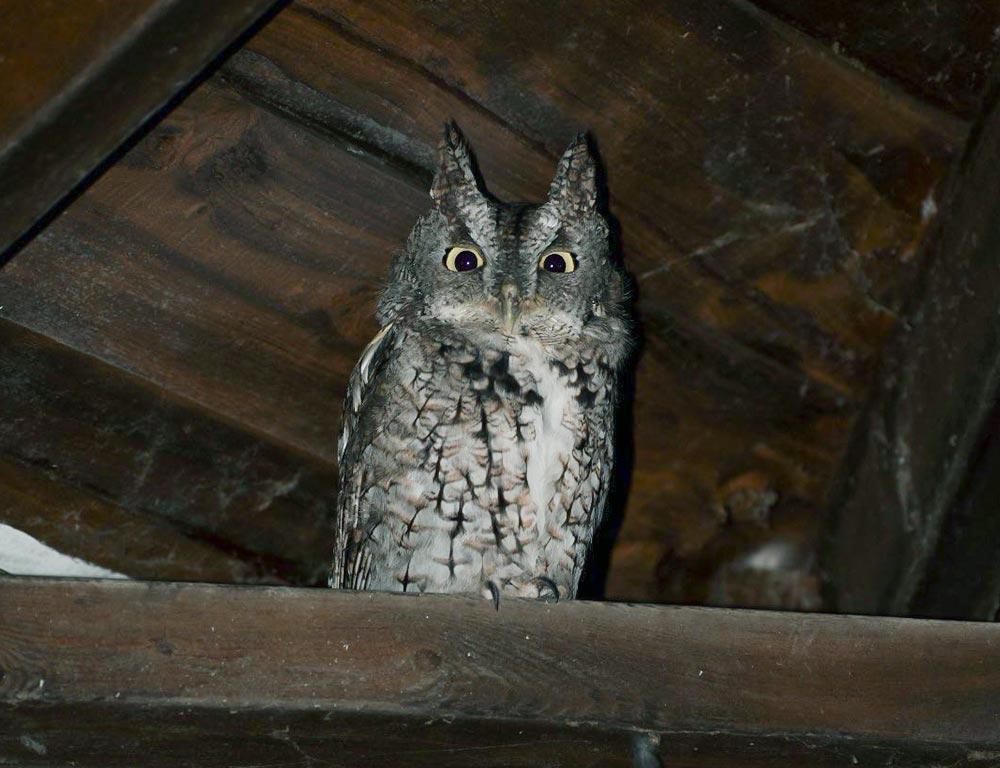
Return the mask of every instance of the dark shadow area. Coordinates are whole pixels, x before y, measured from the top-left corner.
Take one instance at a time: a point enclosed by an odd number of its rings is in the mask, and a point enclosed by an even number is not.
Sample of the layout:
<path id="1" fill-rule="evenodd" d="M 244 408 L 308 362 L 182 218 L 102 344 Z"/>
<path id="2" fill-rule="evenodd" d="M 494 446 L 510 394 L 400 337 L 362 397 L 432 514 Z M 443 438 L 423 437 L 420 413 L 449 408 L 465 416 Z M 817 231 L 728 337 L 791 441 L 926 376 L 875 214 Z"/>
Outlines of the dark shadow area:
<path id="1" fill-rule="evenodd" d="M 635 367 L 643 346 L 642 322 L 638 312 L 639 298 L 637 281 L 626 271 L 626 286 L 632 301 L 634 346 L 631 356 L 620 374 L 619 385 L 620 400 L 615 427 L 615 462 L 607 508 L 603 522 L 596 532 L 591 550 L 582 573 L 577 598 L 587 600 L 603 600 L 614 547 L 622 527 L 630 489 L 635 455 L 634 422 L 634 407 L 636 387 Z M 620 222 L 609 210 L 609 199 L 606 175 L 599 147 L 593 137 L 588 134 L 588 141 L 596 162 L 598 196 L 598 207 L 609 223 L 612 257 L 624 265 Z"/>

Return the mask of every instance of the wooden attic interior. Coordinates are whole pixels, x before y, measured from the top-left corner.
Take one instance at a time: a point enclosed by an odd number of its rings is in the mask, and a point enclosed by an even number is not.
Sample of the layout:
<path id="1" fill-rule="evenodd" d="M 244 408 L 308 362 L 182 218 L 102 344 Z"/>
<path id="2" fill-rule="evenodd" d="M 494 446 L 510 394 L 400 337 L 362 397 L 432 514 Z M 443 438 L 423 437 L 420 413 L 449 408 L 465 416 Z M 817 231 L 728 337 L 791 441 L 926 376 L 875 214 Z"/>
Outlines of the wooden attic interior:
<path id="1" fill-rule="evenodd" d="M 520 606 L 495 617 L 457 598 L 396 599 L 267 588 L 321 585 L 330 553 L 338 408 L 352 364 L 376 329 L 372 310 L 392 254 L 427 204 L 434 150 L 444 120 L 455 119 L 471 141 L 491 190 L 505 199 L 541 198 L 558 155 L 577 130 L 590 129 L 602 157 L 625 262 L 635 279 L 644 338 L 632 398 L 629 491 L 600 551 L 587 595 L 604 600 L 996 621 L 1000 607 L 1000 457 L 997 443 L 999 115 L 995 96 L 1000 7 L 989 3 L 724 0 L 703 3 L 423 2 L 118 0 L 48 6 L 13 0 L 0 9 L 0 483 L 0 521 L 60 551 L 139 580 L 258 585 L 258 589 L 0 579 L 0 711 L 21 729 L 0 729 L 2 764 L 168 764 L 210 743 L 218 766 L 263 753 L 305 765 L 354 765 L 362 745 L 393 731 L 410 765 L 587 765 L 644 765 L 634 733 L 647 732 L 662 765 L 839 764 L 863 746 L 864 764 L 997 764 L 1000 640 L 995 626 L 678 609 L 581 605 Z M 615 628 L 632 627 L 626 652 L 663 672 L 622 705 L 581 683 L 564 707 L 530 697 L 542 685 L 558 691 L 574 656 L 506 689 L 498 702 L 473 695 L 505 667 L 465 665 L 452 640 L 482 651 L 448 618 L 452 610 L 508 639 L 535 626 L 553 642 L 538 652 L 550 661 L 580 633 L 608 658 L 623 650 Z M 335 654 L 348 676 L 390 679 L 379 691 L 335 687 L 308 630 L 339 637 L 349 625 L 372 651 L 360 660 Z M 424 615 L 436 615 L 437 633 L 417 634 L 426 653 L 382 649 L 364 617 L 416 627 Z M 304 637 L 259 618 L 230 616 L 226 641 L 206 639 L 203 628 L 233 603 L 304 627 Z M 722 695 L 700 699 L 682 653 L 709 654 Z M 235 725 L 225 715 L 234 689 L 211 685 L 212 662 L 244 671 Z M 100 723 L 119 716 L 125 730 L 85 747 Z M 298 697 L 289 663 L 322 691 Z M 938 705 L 928 713 L 903 703 L 917 690 Z M 86 628 L 97 621 L 117 639 L 94 655 L 103 640 Z M 320 735 L 333 712 L 341 740 L 328 745 Z M 525 727 L 544 754 L 512 745 Z M 447 753 L 449 739 L 496 748 Z M 787 659 L 764 654 L 752 639 L 789 651 Z M 838 664 L 854 672 L 855 690 L 832 673 Z M 792 713 L 821 697 L 827 714 Z M 863 719 L 834 706 L 837 697 L 859 705 Z M 161 763 L 143 746 L 160 738 Z M 863 658 L 874 647 L 888 671 Z"/>

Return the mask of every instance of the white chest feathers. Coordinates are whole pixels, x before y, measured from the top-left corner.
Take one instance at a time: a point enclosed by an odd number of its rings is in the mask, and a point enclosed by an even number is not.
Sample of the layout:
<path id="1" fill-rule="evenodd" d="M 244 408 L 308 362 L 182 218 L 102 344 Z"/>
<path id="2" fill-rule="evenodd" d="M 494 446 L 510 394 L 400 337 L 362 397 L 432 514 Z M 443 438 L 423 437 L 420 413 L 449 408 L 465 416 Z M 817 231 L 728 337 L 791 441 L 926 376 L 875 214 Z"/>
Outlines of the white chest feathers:
<path id="1" fill-rule="evenodd" d="M 579 420 L 578 405 L 573 393 L 567 386 L 564 378 L 542 357 L 531 356 L 525 360 L 534 379 L 541 401 L 539 405 L 526 406 L 522 414 L 522 421 L 531 428 L 525 430 L 527 437 L 523 446 L 526 458 L 526 480 L 530 496 L 536 511 L 538 532 L 545 531 L 548 516 L 553 510 L 553 500 L 559 483 L 568 482 L 567 471 L 572 460 L 576 438 L 574 426 Z"/>

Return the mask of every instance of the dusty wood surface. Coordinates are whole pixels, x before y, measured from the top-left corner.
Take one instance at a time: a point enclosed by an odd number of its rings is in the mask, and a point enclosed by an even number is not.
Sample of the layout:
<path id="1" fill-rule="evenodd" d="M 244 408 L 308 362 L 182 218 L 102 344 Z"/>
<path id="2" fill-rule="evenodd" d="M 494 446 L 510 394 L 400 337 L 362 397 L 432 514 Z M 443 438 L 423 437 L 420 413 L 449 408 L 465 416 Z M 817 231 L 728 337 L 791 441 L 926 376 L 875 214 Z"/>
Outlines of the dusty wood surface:
<path id="1" fill-rule="evenodd" d="M 52 768 L 70 765 L 87 768 L 175 768 L 180 764 L 214 768 L 289 768 L 318 766 L 340 768 L 602 768 L 784 768 L 791 765 L 812 768 L 934 766 L 953 768 L 993 768 L 1000 759 L 996 744 L 942 743 L 820 736 L 662 732 L 643 734 L 591 724 L 545 725 L 511 718 L 421 717 L 279 708 L 254 710 L 122 703 L 22 704 L 4 713 L 7 727 L 0 734 L 0 755 L 7 765 L 23 768 Z"/>
<path id="2" fill-rule="evenodd" d="M 994 410 L 981 425 L 980 436 L 957 494 L 943 522 L 933 550 L 928 557 L 923 576 L 909 603 L 908 613 L 913 615 L 946 618 L 964 617 L 1000 621 L 1000 516 L 997 512 L 997 501 L 1000 497 L 1000 414 L 994 405 Z"/>
<path id="3" fill-rule="evenodd" d="M 190 0 L 117 0 L 113 2 L 72 1 L 49 4 L 25 0 L 11 0 L 0 11 L 0 90 L 0 178 L 5 179 L 0 197 L 0 258 L 32 225 L 88 175 L 145 120 L 166 103 L 224 49 L 275 4 L 275 0 L 217 0 L 209 4 Z"/>
<path id="4" fill-rule="evenodd" d="M 4 382 L 0 410 L 0 519 L 58 549 L 138 578 L 213 581 L 317 583 L 327 578 L 334 472 L 326 465 L 258 434 L 249 434 L 190 403 L 168 394 L 144 381 L 0 319 L 0 381 Z"/>
<path id="5" fill-rule="evenodd" d="M 614 598 L 814 608 L 821 606 L 815 551 L 821 508 L 861 404 L 867 399 L 880 350 L 919 274 L 919 249 L 969 129 L 965 120 L 911 95 L 753 5 L 729 1 L 650 7 L 645 3 L 402 3 L 329 2 L 292 3 L 0 272 L 0 317 L 134 376 L 249 436 L 301 455 L 302 466 L 333 470 L 339 402 L 351 365 L 374 330 L 373 305 L 393 251 L 426 206 L 433 151 L 443 119 L 455 117 L 472 139 L 491 189 L 503 197 L 533 199 L 544 194 L 557 154 L 577 129 L 591 128 L 603 155 L 626 262 L 636 277 L 645 336 L 632 414 L 634 463 L 627 506 L 611 557 L 605 594 Z M 293 581 L 305 584 L 325 530 L 311 517 L 279 541 Z M 60 461 L 61 443 L 51 436 L 47 482 L 76 494 L 104 470 Z M 135 472 L 107 493 L 108 502 L 138 515 L 158 516 L 153 494 L 133 494 L 147 480 Z M 212 535 L 245 548 L 246 524 L 239 516 L 193 510 L 179 516 L 220 520 Z M 279 531 L 288 521 L 268 508 L 253 514 L 253 527 Z M 182 483 L 184 476 L 165 461 L 158 484 Z M 329 504 L 335 488 L 313 486 L 311 505 Z"/>
<path id="6" fill-rule="evenodd" d="M 888 347 L 877 390 L 843 471 L 843 482 L 832 507 L 828 565 L 835 590 L 836 607 L 843 611 L 904 614 L 913 610 L 923 613 L 993 619 L 1000 604 L 1000 570 L 997 566 L 998 543 L 996 477 L 1000 467 L 996 446 L 998 397 L 1000 393 L 1000 264 L 996 258 L 1000 244 L 1000 199 L 994 182 L 1000 169 L 1000 100 L 995 100 L 962 163 L 949 211 L 928 247 L 929 269 L 902 326 Z"/>
<path id="7" fill-rule="evenodd" d="M 1000 756 L 1000 627 L 994 625 L 586 603 L 544 604 L 510 599 L 496 612 L 487 601 L 452 597 L 338 593 L 322 590 L 11 579 L 0 580 L 0 712 L 17 727 L 2 729 L 0 754 L 8 765 L 54 765 L 70 758 L 79 765 L 120 764 L 141 752 L 155 766 L 194 752 L 196 739 L 213 765 L 237 765 L 258 746 L 262 756 L 344 765 L 366 748 L 379 765 L 433 765 L 581 765 L 626 765 L 636 732 L 659 738 L 664 764 L 727 765 L 743 751 L 752 766 L 800 757 L 808 764 L 860 763 L 910 765 L 917 756 L 947 758 L 959 765 Z M 104 736 L 84 739 L 87 726 L 99 722 Z M 125 737 L 111 743 L 116 721 Z"/>
<path id="8" fill-rule="evenodd" d="M 755 4 L 781 16 L 804 31 L 830 44 L 835 53 L 885 76 L 910 92 L 968 119 L 974 119 L 978 116 L 991 65 L 1000 50 L 1000 4 L 993 2 L 938 2 L 934 0 L 910 2 L 869 2 L 865 0 L 842 0 L 834 4 L 823 0 L 754 0 Z"/>

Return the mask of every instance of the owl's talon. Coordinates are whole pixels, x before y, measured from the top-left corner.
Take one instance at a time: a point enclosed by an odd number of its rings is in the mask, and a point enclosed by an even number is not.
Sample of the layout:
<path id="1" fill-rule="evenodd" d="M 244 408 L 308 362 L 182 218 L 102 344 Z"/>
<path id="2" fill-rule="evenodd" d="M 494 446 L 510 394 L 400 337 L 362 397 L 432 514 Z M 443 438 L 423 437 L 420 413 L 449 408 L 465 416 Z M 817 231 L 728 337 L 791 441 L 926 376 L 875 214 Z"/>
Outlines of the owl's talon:
<path id="1" fill-rule="evenodd" d="M 547 602 L 559 603 L 559 589 L 555 582 L 551 579 L 542 575 L 533 580 L 538 590 L 538 598 Z"/>
<path id="2" fill-rule="evenodd" d="M 498 587 L 492 581 L 488 581 L 486 584 L 492 596 L 494 607 L 497 612 L 499 611 L 500 596 L 500 592 Z"/>

